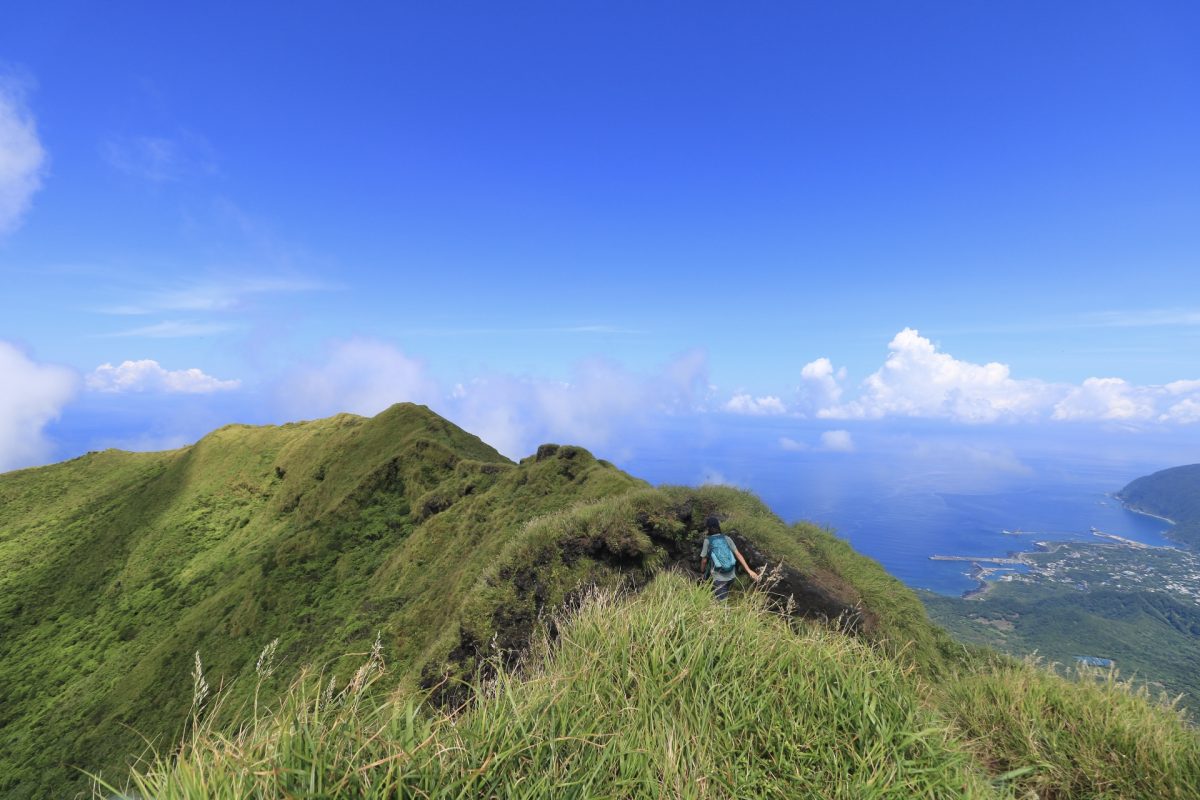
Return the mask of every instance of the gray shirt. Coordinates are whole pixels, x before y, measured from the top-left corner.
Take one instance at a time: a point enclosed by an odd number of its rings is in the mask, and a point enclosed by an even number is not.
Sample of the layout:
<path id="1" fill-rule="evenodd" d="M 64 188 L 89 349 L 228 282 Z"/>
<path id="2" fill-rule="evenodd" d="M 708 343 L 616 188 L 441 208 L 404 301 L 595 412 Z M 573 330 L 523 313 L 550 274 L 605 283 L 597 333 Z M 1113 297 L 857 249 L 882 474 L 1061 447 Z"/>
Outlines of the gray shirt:
<path id="1" fill-rule="evenodd" d="M 723 582 L 735 580 L 736 572 L 736 563 L 734 568 L 726 572 L 717 570 L 714 566 L 711 570 L 712 578 L 714 582 Z M 710 551 L 710 536 L 705 536 L 701 552 L 701 559 L 706 558 Z M 725 539 L 736 559 L 738 551 L 732 539 L 725 535 L 721 534 Z"/>

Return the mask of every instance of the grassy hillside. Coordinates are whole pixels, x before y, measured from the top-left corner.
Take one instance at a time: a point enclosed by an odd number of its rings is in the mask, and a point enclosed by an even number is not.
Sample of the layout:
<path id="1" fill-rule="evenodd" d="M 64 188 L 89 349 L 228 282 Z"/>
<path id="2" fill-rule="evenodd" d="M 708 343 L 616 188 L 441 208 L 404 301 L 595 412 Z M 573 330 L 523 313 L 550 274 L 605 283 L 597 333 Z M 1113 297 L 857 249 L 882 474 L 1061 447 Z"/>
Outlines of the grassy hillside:
<path id="1" fill-rule="evenodd" d="M 470 696 L 472 681 L 516 662 L 542 615 L 575 601 L 583 586 L 642 586 L 666 566 L 695 570 L 703 517 L 717 512 L 752 562 L 778 564 L 779 581 L 772 599 L 798 616 L 827 620 L 932 675 L 947 670 L 963 651 L 929 623 L 918 600 L 896 580 L 825 531 L 805 524 L 786 526 L 749 494 L 723 488 L 652 488 L 578 448 L 548 445 L 516 465 L 479 440 L 419 406 L 404 404 L 368 420 L 348 415 L 275 427 L 227 426 L 182 451 L 146 454 L 105 451 L 64 463 L 0 476 L 0 757 L 0 796 L 61 797 L 89 789 L 82 768 L 118 781 L 146 742 L 166 750 L 181 734 L 193 697 L 193 673 L 198 660 L 214 697 L 221 686 L 227 712 L 211 711 L 213 725 L 256 692 L 265 702 L 285 687 L 299 665 L 313 665 L 337 688 L 351 681 L 360 663 L 344 654 L 368 651 L 375 641 L 400 691 L 427 691 L 434 703 L 451 707 Z M 283 666 L 259 684 L 254 665 L 263 648 L 275 639 L 274 662 Z"/>
<path id="2" fill-rule="evenodd" d="M 368 656 L 356 690 L 327 693 L 320 673 L 300 677 L 278 708 L 246 712 L 241 729 L 225 736 L 202 715 L 178 754 L 144 766 L 137 779 L 139 794 L 164 800 L 212 798 L 426 797 L 573 798 L 896 798 L 1191 798 L 1200 782 L 1200 738 L 1171 711 L 1148 703 L 1105 675 L 1071 683 L 1032 667 L 1015 663 L 959 670 L 932 683 L 885 649 L 822 624 L 786 622 L 758 592 L 738 597 L 728 606 L 715 604 L 706 589 L 667 573 L 634 598 L 592 593 L 574 618 L 545 627 L 518 672 L 499 665 L 493 680 L 473 690 L 471 705 L 461 714 L 432 713 L 410 693 L 375 703 L 366 684 L 386 685 L 395 679 L 383 661 Z"/>
<path id="3" fill-rule="evenodd" d="M 1172 695 L 1183 694 L 1182 704 L 1197 718 L 1200 707 L 1200 607 L 1160 593 L 1101 590 L 1082 592 L 1070 588 L 1000 583 L 991 588 L 983 599 L 967 600 L 924 593 L 923 597 L 931 617 L 962 641 L 993 647 L 1018 656 L 1037 653 L 1046 660 L 1070 665 L 1078 654 L 1114 659 L 1121 673 Z"/>
<path id="4" fill-rule="evenodd" d="M 1167 469 L 1132 481 L 1116 496 L 1134 508 L 1173 520 L 1177 523 L 1168 533 L 1171 537 L 1194 547 L 1200 547 L 1200 463 Z"/>

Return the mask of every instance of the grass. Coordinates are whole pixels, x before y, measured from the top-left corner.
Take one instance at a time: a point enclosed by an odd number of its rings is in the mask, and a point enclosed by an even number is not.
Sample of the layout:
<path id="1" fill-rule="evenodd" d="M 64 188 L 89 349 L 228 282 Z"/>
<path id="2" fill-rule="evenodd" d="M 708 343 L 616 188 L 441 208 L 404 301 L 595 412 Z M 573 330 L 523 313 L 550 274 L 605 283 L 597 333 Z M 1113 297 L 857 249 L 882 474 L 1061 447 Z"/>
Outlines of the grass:
<path id="1" fill-rule="evenodd" d="M 526 660 L 471 688 L 470 703 L 458 713 L 435 712 L 407 692 L 383 701 L 369 690 L 337 696 L 322 690 L 322 675 L 306 674 L 295 682 L 278 708 L 263 711 L 229 734 L 203 721 L 177 752 L 150 760 L 135 776 L 136 792 L 163 800 L 194 798 L 438 797 L 820 798 L 1189 798 L 1200 777 L 1200 739 L 1171 709 L 1151 702 L 1109 675 L 1068 682 L 1033 664 L 1011 662 L 967 670 L 933 685 L 881 648 L 818 624 L 791 622 L 770 611 L 762 593 L 749 593 L 724 606 L 714 603 L 708 590 L 675 574 L 664 574 L 635 597 L 606 591 L 590 593 L 574 617 L 540 633 Z M 395 679 L 366 660 L 376 690 Z"/>
<path id="2" fill-rule="evenodd" d="M 592 594 L 554 642 L 541 637 L 522 669 L 499 667 L 494 679 L 473 690 L 471 706 L 460 714 L 427 714 L 412 697 L 379 705 L 327 701 L 313 675 L 297 681 L 281 707 L 228 737 L 203 727 L 174 758 L 159 758 L 137 776 L 138 793 L 158 798 L 445 797 L 779 797 L 884 798 L 990 796 L 991 784 L 920 699 L 910 672 L 873 647 L 816 625 L 794 631 L 753 595 L 725 608 L 714 603 L 708 590 L 667 574 L 630 600 L 609 592 Z"/>
<path id="3" fill-rule="evenodd" d="M 89 791 L 81 769 L 119 780 L 146 739 L 161 750 L 179 739 L 191 698 L 190 679 L 197 650 L 214 694 L 223 686 L 225 724 L 257 683 L 252 667 L 263 646 L 276 639 L 278 663 L 317 665 L 343 687 L 358 666 L 343 654 L 370 649 L 377 637 L 396 682 L 412 692 L 440 685 L 439 702 L 458 703 L 468 682 L 498 649 L 509 661 L 525 648 L 539 616 L 573 600 L 580 585 L 642 585 L 667 565 L 696 567 L 703 516 L 717 512 L 763 560 L 785 564 L 813 601 L 861 611 L 871 624 L 861 632 L 867 640 L 907 656 L 923 670 L 937 669 L 953 648 L 947 637 L 927 622 L 917 599 L 881 569 L 814 525 L 786 526 L 752 495 L 725 488 L 651 487 L 576 447 L 547 445 L 517 465 L 420 406 L 399 405 L 370 420 L 348 415 L 280 426 L 228 426 L 179 451 L 145 454 L 106 451 L 52 466 L 0 475 L 0 697 L 0 797 L 13 798 L 69 797 Z M 259 687 L 262 698 L 275 698 L 294 675 L 278 672 Z"/>
<path id="4" fill-rule="evenodd" d="M 1132 798 L 1183 800 L 1196 797 L 1200 781 L 1200 735 L 1170 701 L 1152 698 L 1147 690 L 1121 680 L 1117 672 L 1080 669 L 1072 682 L 1033 662 L 1009 664 L 975 672 L 943 685 L 939 699 L 960 732 L 971 741 L 978 758 L 995 772 L 1034 766 L 1019 783 L 1038 797 L 1059 800 L 1114 800 Z"/>
<path id="5" fill-rule="evenodd" d="M 816 525 L 785 525 L 751 494 L 724 487 L 652 487 L 577 447 L 547 445 L 517 464 L 422 407 L 401 404 L 370 420 L 348 415 L 275 427 L 227 426 L 182 451 L 148 454 L 108 452 L 0 477 L 0 796 L 17 799 L 90 795 L 89 773 L 120 787 L 139 751 L 169 754 L 140 770 L 144 796 L 283 797 L 369 796 L 390 785 L 399 796 L 536 796 L 552 783 L 565 796 L 801 796 L 815 791 L 832 797 L 993 796 L 1044 778 L 1054 787 L 1073 785 L 1071 763 L 1050 779 L 1046 750 L 981 749 L 969 724 L 970 697 L 941 694 L 998 658 L 957 644 L 927 619 L 918 598 L 876 564 Z M 727 610 L 665 572 L 696 573 L 703 517 L 716 513 L 755 567 L 771 564 L 779 583 Z M 1178 748 L 1179 776 L 1193 777 L 1189 738 L 1165 739 Z M 569 625 L 555 613 L 580 604 L 586 586 L 601 591 Z M 1152 724 L 1173 725 L 1172 711 L 1150 710 Z M 1009 720 L 1012 726 L 1051 724 L 1036 715 Z M 1093 747 L 1129 745 L 1104 733 Z M 786 622 L 773 613 L 790 602 L 795 617 Z"/>
<path id="6" fill-rule="evenodd" d="M 1123 674 L 1148 685 L 1151 690 L 1182 695 L 1182 703 L 1195 720 L 1200 717 L 1200 607 L 1161 593 L 1094 588 L 1084 593 L 1065 586 L 1000 583 L 992 586 L 984 597 L 970 600 L 928 594 L 923 597 L 931 617 L 963 641 L 991 646 L 1019 657 L 1035 653 L 1053 662 L 1072 664 L 1075 655 L 1095 655 L 1115 659 Z"/>

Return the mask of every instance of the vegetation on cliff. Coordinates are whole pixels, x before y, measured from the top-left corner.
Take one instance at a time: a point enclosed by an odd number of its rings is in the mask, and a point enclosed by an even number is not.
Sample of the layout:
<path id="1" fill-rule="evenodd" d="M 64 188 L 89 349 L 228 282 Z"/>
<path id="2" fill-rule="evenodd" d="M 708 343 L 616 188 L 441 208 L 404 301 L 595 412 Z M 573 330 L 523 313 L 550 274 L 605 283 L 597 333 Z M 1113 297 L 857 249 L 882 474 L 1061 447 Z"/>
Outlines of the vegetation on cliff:
<path id="1" fill-rule="evenodd" d="M 935 681 L 885 648 L 817 621 L 787 618 L 765 593 L 749 592 L 724 605 L 714 603 L 709 590 L 668 572 L 633 596 L 604 591 L 587 593 L 576 614 L 541 624 L 524 661 L 507 666 L 498 662 L 490 679 L 473 685 L 465 706 L 456 712 L 437 711 L 420 702 L 423 695 L 399 691 L 381 702 L 368 689 L 395 681 L 384 662 L 368 654 L 356 689 L 329 692 L 320 673 L 304 673 L 276 707 L 243 713 L 241 727 L 222 730 L 198 710 L 194 728 L 179 749 L 140 767 L 135 784 L 139 795 L 167 800 L 214 798 L 424 797 L 573 798 L 895 798 L 1191 798 L 1200 778 L 1200 738 L 1169 708 L 1153 704 L 1106 673 L 1087 672 L 1074 684 L 1026 663 L 996 662 L 957 669 Z"/>
<path id="2" fill-rule="evenodd" d="M 274 699 L 303 665 L 342 688 L 352 681 L 360 664 L 345 655 L 377 648 L 398 691 L 425 692 L 436 706 L 451 708 L 470 698 L 473 683 L 517 662 L 542 616 L 573 603 L 588 586 L 638 588 L 668 566 L 695 571 L 703 516 L 718 513 L 752 563 L 777 565 L 778 581 L 772 601 L 799 616 L 827 621 L 930 675 L 945 671 L 964 658 L 962 649 L 928 621 L 920 604 L 900 583 L 827 532 L 809 524 L 786 525 L 749 494 L 726 488 L 651 487 L 576 447 L 546 445 L 518 465 L 424 408 L 403 403 L 370 420 L 349 415 L 272 427 L 226 426 L 187 448 L 166 453 L 97 452 L 66 463 L 0 475 L 0 707 L 0 793 L 9 798 L 61 796 L 90 791 L 83 769 L 120 785 L 132 760 L 149 746 L 168 753 L 190 713 L 196 665 L 223 706 L 207 718 L 214 729 L 238 724 L 244 702 Z M 271 641 L 277 670 L 260 681 L 253 667 Z"/>
<path id="3" fill-rule="evenodd" d="M 1125 486 L 1117 496 L 1133 509 L 1168 518 L 1176 523 L 1168 533 L 1171 537 L 1191 546 L 1200 548 L 1200 463 L 1166 469 L 1137 479 Z"/>

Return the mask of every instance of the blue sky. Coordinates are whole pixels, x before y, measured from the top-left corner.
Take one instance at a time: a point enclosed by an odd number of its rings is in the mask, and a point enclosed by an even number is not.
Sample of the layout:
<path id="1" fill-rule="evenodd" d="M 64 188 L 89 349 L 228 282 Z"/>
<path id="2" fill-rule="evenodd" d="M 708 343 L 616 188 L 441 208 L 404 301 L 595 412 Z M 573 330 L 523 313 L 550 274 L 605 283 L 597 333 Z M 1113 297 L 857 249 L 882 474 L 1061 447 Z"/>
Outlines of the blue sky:
<path id="1" fill-rule="evenodd" d="M 1200 13 L 1192 3 L 754 3 L 259 4 L 37 3 L 6 9 L 0 31 L 0 412 L 0 469 L 25 466 L 103 446 L 175 447 L 227 421 L 274 422 L 347 410 L 371 414 L 395 400 L 423 401 L 517 456 L 550 437 L 621 453 L 632 430 L 643 440 L 665 414 L 732 429 L 734 417 L 769 418 L 804 428 L 784 451 L 860 446 L 871 429 L 925 419 L 969 431 L 1020 423 L 1060 432 L 1090 424 L 1196 439 L 1200 413 Z"/>

